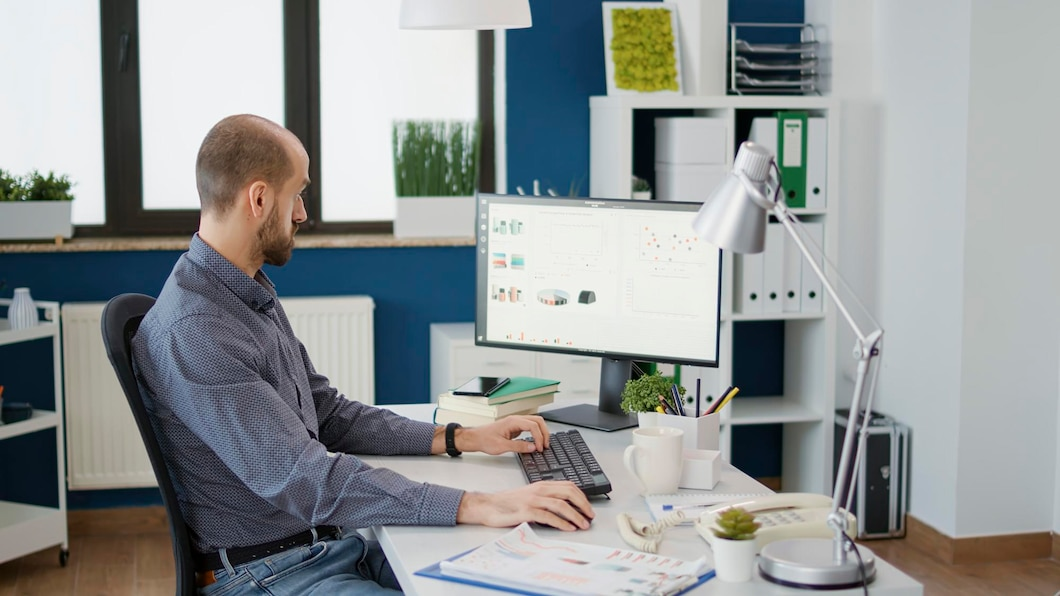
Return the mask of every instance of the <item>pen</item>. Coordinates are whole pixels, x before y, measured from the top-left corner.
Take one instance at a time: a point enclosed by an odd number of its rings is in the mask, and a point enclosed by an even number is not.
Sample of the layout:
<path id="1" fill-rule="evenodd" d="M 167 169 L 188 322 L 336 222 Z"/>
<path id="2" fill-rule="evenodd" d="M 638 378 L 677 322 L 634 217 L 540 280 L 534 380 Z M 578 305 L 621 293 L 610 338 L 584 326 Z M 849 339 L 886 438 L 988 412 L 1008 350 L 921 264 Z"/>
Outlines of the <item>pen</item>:
<path id="1" fill-rule="evenodd" d="M 676 407 L 675 410 L 678 415 L 684 416 L 685 412 L 683 406 L 681 402 L 680 394 L 676 384 L 672 384 L 670 389 L 672 398 Z"/>
<path id="2" fill-rule="evenodd" d="M 723 399 L 733 390 L 735 386 L 730 385 L 727 389 L 720 393 L 713 403 L 708 406 L 704 414 L 705 415 L 709 415 L 715 412 Z"/>
<path id="3" fill-rule="evenodd" d="M 696 417 L 700 417 L 701 405 L 700 395 L 701 379 L 697 377 L 696 382 Z"/>
<path id="4" fill-rule="evenodd" d="M 738 392 L 739 394 L 739 387 L 733 387 L 725 397 L 719 403 L 717 407 L 714 411 L 717 412 L 721 410 Z"/>
<path id="5" fill-rule="evenodd" d="M 675 414 L 672 408 L 662 395 L 659 395 L 658 398 L 662 405 L 660 407 L 664 408 L 664 413 L 668 413 Z"/>

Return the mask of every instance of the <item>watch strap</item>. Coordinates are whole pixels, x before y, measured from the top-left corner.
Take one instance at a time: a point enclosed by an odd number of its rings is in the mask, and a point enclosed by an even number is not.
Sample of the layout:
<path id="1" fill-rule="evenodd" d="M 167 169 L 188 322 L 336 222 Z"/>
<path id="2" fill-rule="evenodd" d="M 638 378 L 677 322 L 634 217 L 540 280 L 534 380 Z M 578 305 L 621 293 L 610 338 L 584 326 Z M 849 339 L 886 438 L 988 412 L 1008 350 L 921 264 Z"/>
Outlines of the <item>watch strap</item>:
<path id="1" fill-rule="evenodd" d="M 455 422 L 451 422 L 446 425 L 444 436 L 446 452 L 450 457 L 457 457 L 463 453 L 457 449 L 455 443 L 455 430 L 462 427 L 460 424 Z"/>

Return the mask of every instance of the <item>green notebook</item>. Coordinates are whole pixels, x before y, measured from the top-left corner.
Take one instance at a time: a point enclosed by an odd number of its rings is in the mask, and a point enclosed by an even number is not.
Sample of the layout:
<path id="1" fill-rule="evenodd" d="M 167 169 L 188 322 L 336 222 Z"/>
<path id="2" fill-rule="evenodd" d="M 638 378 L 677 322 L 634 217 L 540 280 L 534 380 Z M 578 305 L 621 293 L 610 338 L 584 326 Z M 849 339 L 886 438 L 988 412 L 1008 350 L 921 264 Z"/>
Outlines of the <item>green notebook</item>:
<path id="1" fill-rule="evenodd" d="M 560 381 L 530 377 L 511 377 L 509 383 L 488 397 L 482 396 L 452 395 L 454 399 L 464 400 L 470 403 L 493 405 L 542 394 L 556 392 Z"/>

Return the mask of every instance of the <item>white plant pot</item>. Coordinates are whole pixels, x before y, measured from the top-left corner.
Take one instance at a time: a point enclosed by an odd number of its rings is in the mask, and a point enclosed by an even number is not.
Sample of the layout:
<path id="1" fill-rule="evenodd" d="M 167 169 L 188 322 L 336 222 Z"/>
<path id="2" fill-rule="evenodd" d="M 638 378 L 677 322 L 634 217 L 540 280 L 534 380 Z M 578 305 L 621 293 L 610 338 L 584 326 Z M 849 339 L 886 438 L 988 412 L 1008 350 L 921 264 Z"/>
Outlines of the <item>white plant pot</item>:
<path id="1" fill-rule="evenodd" d="M 399 238 L 450 237 L 473 237 L 475 232 L 476 203 L 474 195 L 465 197 L 400 197 L 396 199 L 397 209 L 394 225 L 394 237 Z"/>
<path id="2" fill-rule="evenodd" d="M 5 201 L 0 203 L 0 240 L 33 240 L 63 238 L 70 238 L 74 234 L 71 219 L 72 201 Z"/>
<path id="3" fill-rule="evenodd" d="M 715 572 L 718 579 L 727 582 L 745 582 L 750 580 L 753 573 L 757 551 L 757 543 L 756 539 L 746 540 L 730 540 L 711 536 L 710 543 L 714 559 Z"/>
<path id="4" fill-rule="evenodd" d="M 637 415 L 639 428 L 648 428 L 658 426 L 657 418 L 658 414 L 655 412 L 638 412 Z"/>
<path id="5" fill-rule="evenodd" d="M 650 191 L 632 191 L 631 194 L 632 199 L 637 200 L 651 200 L 652 196 L 652 192 Z"/>

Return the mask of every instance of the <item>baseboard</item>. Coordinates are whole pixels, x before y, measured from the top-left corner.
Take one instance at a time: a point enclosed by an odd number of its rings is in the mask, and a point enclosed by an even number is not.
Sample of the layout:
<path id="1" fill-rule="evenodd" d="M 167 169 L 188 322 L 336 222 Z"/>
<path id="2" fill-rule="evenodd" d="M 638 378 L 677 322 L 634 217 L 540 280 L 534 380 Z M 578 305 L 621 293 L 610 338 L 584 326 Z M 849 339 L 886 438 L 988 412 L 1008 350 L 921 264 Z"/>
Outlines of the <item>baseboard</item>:
<path id="1" fill-rule="evenodd" d="M 164 506 L 150 506 L 148 507 L 129 507 L 106 509 L 74 510 L 68 512 L 68 531 L 71 536 L 129 535 L 160 532 L 164 533 L 168 532 L 168 524 Z"/>
<path id="2" fill-rule="evenodd" d="M 782 488 L 781 483 L 782 478 L 778 476 L 779 477 L 764 477 L 754 478 L 756 480 L 770 489 L 776 492 L 781 492 Z"/>
<path id="3" fill-rule="evenodd" d="M 1041 532 L 962 538 L 951 538 L 911 515 L 906 515 L 906 539 L 914 548 L 947 564 L 969 564 L 1057 557 L 1060 552 L 1060 540 L 1055 533 Z"/>
<path id="4" fill-rule="evenodd" d="M 1052 558 L 1060 561 L 1060 533 L 1053 532 L 1052 537 Z"/>

